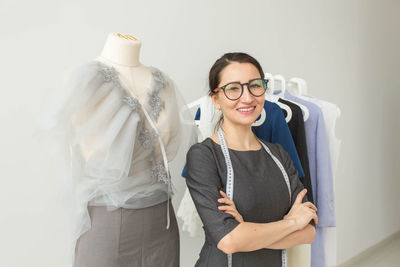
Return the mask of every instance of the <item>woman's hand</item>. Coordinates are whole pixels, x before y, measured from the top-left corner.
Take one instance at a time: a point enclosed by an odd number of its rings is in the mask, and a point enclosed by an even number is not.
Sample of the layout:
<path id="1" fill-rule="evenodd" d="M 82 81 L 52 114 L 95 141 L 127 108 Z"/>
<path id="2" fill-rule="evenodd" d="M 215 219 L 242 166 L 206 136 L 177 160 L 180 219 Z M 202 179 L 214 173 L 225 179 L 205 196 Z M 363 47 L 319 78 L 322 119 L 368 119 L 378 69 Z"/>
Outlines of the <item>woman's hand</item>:
<path id="1" fill-rule="evenodd" d="M 314 220 L 315 224 L 318 224 L 318 217 L 316 213 L 317 209 L 313 203 L 309 202 L 302 203 L 302 201 L 307 192 L 307 189 L 303 189 L 297 196 L 295 201 L 290 210 L 284 217 L 285 220 L 291 219 L 294 220 L 299 230 L 304 228 L 311 220 Z"/>
<path id="2" fill-rule="evenodd" d="M 219 192 L 223 198 L 219 198 L 218 201 L 218 202 L 222 204 L 226 204 L 226 206 L 219 206 L 218 209 L 227 213 L 231 214 L 235 219 L 237 221 L 240 223 L 244 222 L 244 221 L 241 215 L 237 210 L 235 205 L 234 202 L 229 199 L 225 193 L 221 190 Z"/>

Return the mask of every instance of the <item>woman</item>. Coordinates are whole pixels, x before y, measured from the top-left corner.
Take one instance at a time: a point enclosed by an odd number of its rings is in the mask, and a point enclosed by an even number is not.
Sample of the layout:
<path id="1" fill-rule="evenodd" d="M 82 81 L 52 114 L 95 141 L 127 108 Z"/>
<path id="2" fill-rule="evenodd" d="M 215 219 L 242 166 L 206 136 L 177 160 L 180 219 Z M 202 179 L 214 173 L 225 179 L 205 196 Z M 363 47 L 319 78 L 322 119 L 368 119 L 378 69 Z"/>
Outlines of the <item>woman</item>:
<path id="1" fill-rule="evenodd" d="M 252 131 L 251 125 L 258 117 L 263 109 L 266 84 L 261 66 L 253 57 L 243 53 L 228 53 L 219 58 L 210 70 L 209 79 L 210 92 L 215 108 L 222 111 L 219 132 L 201 142 L 192 146 L 187 155 L 187 185 L 203 223 L 206 237 L 196 266 L 228 266 L 228 258 L 226 254 L 233 254 L 231 259 L 234 266 L 256 267 L 261 266 L 282 266 L 282 250 L 299 244 L 312 243 L 315 236 L 315 229 L 311 222 L 317 223 L 316 207 L 305 199 L 306 191 L 299 180 L 296 170 L 286 151 L 278 144 L 274 144 L 259 140 Z M 227 183 L 227 174 L 234 177 L 232 192 Z M 234 195 L 234 204 L 224 192 L 228 189 L 228 194 Z M 224 153 L 224 146 L 228 152 Z"/>

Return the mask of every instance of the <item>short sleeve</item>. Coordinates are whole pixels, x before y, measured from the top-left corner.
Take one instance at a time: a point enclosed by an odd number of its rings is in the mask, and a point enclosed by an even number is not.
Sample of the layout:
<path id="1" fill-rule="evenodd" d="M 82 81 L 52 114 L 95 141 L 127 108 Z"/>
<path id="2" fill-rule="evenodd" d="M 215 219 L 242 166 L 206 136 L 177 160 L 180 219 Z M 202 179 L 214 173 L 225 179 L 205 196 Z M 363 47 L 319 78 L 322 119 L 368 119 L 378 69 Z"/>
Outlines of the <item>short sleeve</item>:
<path id="1" fill-rule="evenodd" d="M 208 233 L 216 244 L 227 234 L 233 230 L 239 223 L 234 219 L 232 215 L 226 213 L 219 210 L 217 199 L 221 197 L 219 193 L 219 188 L 222 188 L 221 180 L 218 173 L 215 159 L 210 148 L 203 144 L 199 143 L 192 146 L 187 154 L 186 182 L 190 193 L 204 226 L 206 233 Z"/>
<path id="2" fill-rule="evenodd" d="M 298 173 L 289 155 L 283 148 L 280 144 L 275 144 L 277 148 L 280 158 L 281 162 L 287 173 L 289 178 L 291 189 L 291 206 L 293 205 L 295 201 L 297 196 L 304 188 L 304 187 L 300 180 L 298 176 Z M 307 194 L 303 199 L 303 203 L 308 201 Z M 315 224 L 313 220 L 309 221 L 311 222 L 309 223 L 315 226 Z"/>

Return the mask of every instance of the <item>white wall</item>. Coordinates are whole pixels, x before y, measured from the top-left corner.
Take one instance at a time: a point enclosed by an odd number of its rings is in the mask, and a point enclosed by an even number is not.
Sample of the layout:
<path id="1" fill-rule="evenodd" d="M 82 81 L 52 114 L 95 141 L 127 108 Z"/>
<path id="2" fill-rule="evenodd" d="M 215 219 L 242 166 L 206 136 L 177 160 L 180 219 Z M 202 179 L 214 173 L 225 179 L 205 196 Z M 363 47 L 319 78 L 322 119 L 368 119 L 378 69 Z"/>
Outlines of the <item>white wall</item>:
<path id="1" fill-rule="evenodd" d="M 194 100 L 205 93 L 209 68 L 218 57 L 229 51 L 245 51 L 259 59 L 265 71 L 282 74 L 287 77 L 298 76 L 307 80 L 311 94 L 339 105 L 343 113 L 337 125 L 337 136 L 343 140 L 336 185 L 336 201 L 338 232 L 338 263 L 343 262 L 400 229 L 400 215 L 398 201 L 400 183 L 399 174 L 400 124 L 398 103 L 400 98 L 399 54 L 400 2 L 394 0 L 378 1 L 313 0 L 305 1 L 236 1 L 220 0 L 186 1 L 182 0 L 160 1 L 15 1 L 3 0 L 0 4 L 0 70 L 2 81 L 0 104 L 1 132 L 1 152 L 0 157 L 2 176 L 0 199 L 3 211 L 0 216 L 0 266 L 69 266 L 66 252 L 68 235 L 65 231 L 68 219 L 60 205 L 56 180 L 53 176 L 55 168 L 49 165 L 31 136 L 34 119 L 51 87 L 66 69 L 94 58 L 100 53 L 108 33 L 113 31 L 132 34 L 143 41 L 141 61 L 145 64 L 159 67 L 173 78 L 188 101 Z M 181 233 L 182 267 L 193 266 L 201 246 L 201 239 L 192 239 Z M 176 208 L 185 188 L 184 180 L 175 179 L 177 191 L 174 202 Z"/>

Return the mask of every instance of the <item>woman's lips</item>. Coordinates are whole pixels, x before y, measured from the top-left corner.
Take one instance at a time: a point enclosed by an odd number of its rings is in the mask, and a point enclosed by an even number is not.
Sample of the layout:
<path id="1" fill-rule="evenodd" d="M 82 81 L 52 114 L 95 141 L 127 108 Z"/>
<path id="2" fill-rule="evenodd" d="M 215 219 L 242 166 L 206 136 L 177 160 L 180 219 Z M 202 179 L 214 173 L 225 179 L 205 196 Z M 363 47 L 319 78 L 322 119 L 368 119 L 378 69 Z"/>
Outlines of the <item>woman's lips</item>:
<path id="1" fill-rule="evenodd" d="M 249 114 L 253 112 L 254 112 L 255 108 L 255 106 L 248 106 L 244 107 L 241 107 L 237 109 L 240 113 L 245 114 Z"/>

